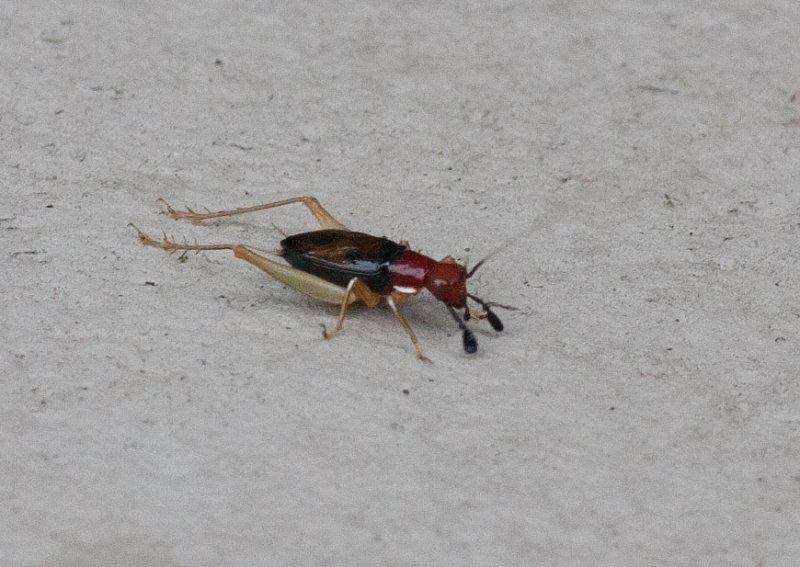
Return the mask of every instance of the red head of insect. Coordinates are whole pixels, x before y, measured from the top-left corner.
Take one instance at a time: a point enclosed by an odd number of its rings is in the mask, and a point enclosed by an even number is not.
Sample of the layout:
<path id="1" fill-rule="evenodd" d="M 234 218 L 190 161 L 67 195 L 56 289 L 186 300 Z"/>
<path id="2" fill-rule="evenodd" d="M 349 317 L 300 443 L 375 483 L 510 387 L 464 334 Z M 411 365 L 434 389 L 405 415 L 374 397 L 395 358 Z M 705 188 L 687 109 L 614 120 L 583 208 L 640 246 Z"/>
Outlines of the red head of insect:
<path id="1" fill-rule="evenodd" d="M 477 263 L 468 273 L 465 267 L 454 262 L 439 262 L 431 272 L 426 286 L 435 297 L 445 303 L 449 311 L 462 331 L 464 350 L 468 353 L 473 353 L 477 351 L 477 341 L 473 333 L 465 324 L 471 317 L 471 313 L 467 303 L 467 297 L 480 304 L 484 311 L 480 318 L 485 316 L 495 331 L 499 332 L 503 330 L 503 325 L 500 319 L 491 308 L 491 304 L 467 292 L 466 287 L 466 280 L 470 278 L 483 263 L 483 260 Z M 458 315 L 454 309 L 464 308 L 463 320 Z"/>
<path id="2" fill-rule="evenodd" d="M 449 306 L 456 308 L 466 308 L 467 295 L 466 284 L 467 274 L 465 268 L 461 265 L 454 262 L 436 262 L 427 275 L 427 279 L 425 285 L 432 295 Z"/>

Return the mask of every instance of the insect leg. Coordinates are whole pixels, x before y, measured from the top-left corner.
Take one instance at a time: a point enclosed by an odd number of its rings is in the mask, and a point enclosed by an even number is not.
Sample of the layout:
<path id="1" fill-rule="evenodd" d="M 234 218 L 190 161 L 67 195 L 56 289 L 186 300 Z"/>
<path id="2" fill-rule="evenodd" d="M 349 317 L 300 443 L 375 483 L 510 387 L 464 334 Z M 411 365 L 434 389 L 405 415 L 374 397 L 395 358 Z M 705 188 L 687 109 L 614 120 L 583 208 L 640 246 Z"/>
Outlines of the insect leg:
<path id="1" fill-rule="evenodd" d="M 177 250 L 188 251 L 231 250 L 238 257 L 254 265 L 264 271 L 277 280 L 299 291 L 304 294 L 325 302 L 339 304 L 345 299 L 345 289 L 320 278 L 279 262 L 274 261 L 257 253 L 247 246 L 235 244 L 205 245 L 181 243 L 169 240 L 157 240 L 144 233 L 137 227 L 131 223 L 143 244 L 173 251 Z M 349 297 L 348 302 L 353 302 L 359 300 L 360 296 L 356 294 Z"/>
<path id="2" fill-rule="evenodd" d="M 323 279 L 285 264 L 271 260 L 247 247 L 242 245 L 237 245 L 232 249 L 236 257 L 244 260 L 256 266 L 267 273 L 275 279 L 304 294 L 324 302 L 338 304 L 346 300 L 348 304 L 360 299 L 355 295 L 346 296 L 345 289 Z"/>
<path id="3" fill-rule="evenodd" d="M 407 332 L 412 342 L 418 359 L 427 362 L 432 362 L 427 357 L 423 355 L 419 346 L 417 338 L 406 319 L 402 315 L 397 308 L 394 301 L 391 296 L 386 296 L 386 300 L 397 319 Z"/>
<path id="4" fill-rule="evenodd" d="M 226 216 L 230 216 L 274 208 L 294 203 L 301 202 L 307 207 L 317 220 L 323 229 L 333 229 L 348 230 L 346 226 L 335 219 L 328 211 L 324 209 L 315 197 L 296 197 L 265 204 L 215 212 L 199 213 L 187 208 L 185 211 L 173 209 L 163 198 L 158 199 L 166 206 L 168 215 L 175 219 L 188 219 L 194 221 L 198 221 Z"/>
<path id="5" fill-rule="evenodd" d="M 144 233 L 133 223 L 129 223 L 129 226 L 133 227 L 137 232 L 140 240 L 144 245 L 157 247 L 167 250 L 174 251 L 179 250 L 186 251 L 197 250 L 195 251 L 210 250 L 216 250 L 233 249 L 234 245 L 227 244 L 217 245 L 204 245 L 181 243 L 167 239 L 163 240 L 157 240 Z"/>
<path id="6" fill-rule="evenodd" d="M 327 331 L 326 326 L 321 323 L 323 335 L 327 340 L 335 336 L 342 330 L 344 318 L 349 304 L 351 296 L 355 297 L 353 294 L 353 289 L 359 281 L 357 278 L 352 278 L 345 289 L 339 316 L 337 322 L 336 326 L 333 331 Z"/>

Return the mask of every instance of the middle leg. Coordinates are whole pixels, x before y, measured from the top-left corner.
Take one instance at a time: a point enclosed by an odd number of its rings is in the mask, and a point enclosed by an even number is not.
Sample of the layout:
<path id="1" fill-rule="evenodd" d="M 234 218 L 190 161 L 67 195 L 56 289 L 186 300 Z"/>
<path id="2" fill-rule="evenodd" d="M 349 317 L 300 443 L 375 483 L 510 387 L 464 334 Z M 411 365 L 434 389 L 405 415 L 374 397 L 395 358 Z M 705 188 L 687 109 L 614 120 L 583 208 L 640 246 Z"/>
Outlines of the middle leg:
<path id="1" fill-rule="evenodd" d="M 371 290 L 361 281 L 357 278 L 352 278 L 345 289 L 344 297 L 343 297 L 339 316 L 335 327 L 333 331 L 327 331 L 326 326 L 322 323 L 323 335 L 326 339 L 334 337 L 342 330 L 344 319 L 348 305 L 357 299 L 360 300 L 369 307 L 373 307 L 377 305 L 381 296 Z"/>
<path id="2" fill-rule="evenodd" d="M 391 295 L 386 296 L 387 302 L 397 319 L 407 332 L 411 340 L 415 350 L 417 358 L 422 361 L 430 363 L 431 361 L 422 352 L 419 346 L 418 340 L 414 332 L 407 321 L 399 311 Z"/>

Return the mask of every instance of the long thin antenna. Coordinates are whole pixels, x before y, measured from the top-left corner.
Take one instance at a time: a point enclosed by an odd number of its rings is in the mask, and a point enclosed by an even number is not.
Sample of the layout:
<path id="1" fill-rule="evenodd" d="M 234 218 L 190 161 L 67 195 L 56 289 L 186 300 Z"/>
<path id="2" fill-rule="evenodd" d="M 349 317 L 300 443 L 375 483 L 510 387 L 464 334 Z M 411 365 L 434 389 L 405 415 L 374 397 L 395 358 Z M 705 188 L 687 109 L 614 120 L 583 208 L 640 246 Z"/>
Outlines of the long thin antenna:
<path id="1" fill-rule="evenodd" d="M 487 261 L 489 257 L 487 256 L 486 256 L 470 269 L 466 276 L 467 279 L 471 278 L 472 276 L 483 263 Z"/>
<path id="2" fill-rule="evenodd" d="M 466 277 L 470 278 L 477 270 L 481 266 L 497 253 L 509 246 L 513 242 L 526 232 L 520 232 L 506 239 L 498 245 L 485 254 L 483 258 L 469 270 Z"/>

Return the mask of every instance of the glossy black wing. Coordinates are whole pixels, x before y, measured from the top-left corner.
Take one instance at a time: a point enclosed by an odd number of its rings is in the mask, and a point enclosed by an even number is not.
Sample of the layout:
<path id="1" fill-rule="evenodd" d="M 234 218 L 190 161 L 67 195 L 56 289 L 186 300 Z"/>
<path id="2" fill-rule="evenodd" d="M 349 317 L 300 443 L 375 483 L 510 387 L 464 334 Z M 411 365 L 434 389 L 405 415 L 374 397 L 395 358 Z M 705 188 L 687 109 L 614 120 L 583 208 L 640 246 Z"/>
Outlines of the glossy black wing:
<path id="1" fill-rule="evenodd" d="M 391 287 L 389 280 L 388 265 L 404 251 L 405 247 L 388 239 L 362 233 L 333 229 L 328 229 L 289 236 L 281 242 L 283 256 L 291 266 L 336 284 L 344 286 L 354 277 L 360 278 L 373 292 L 388 293 Z"/>

